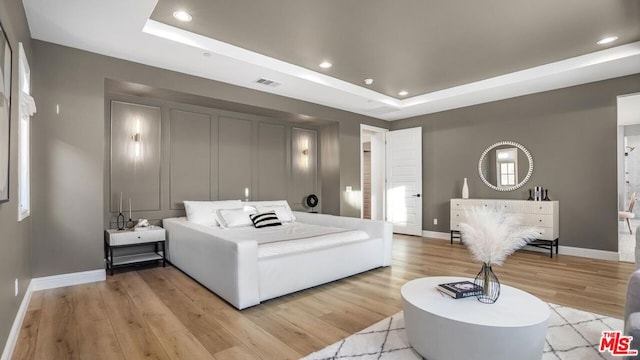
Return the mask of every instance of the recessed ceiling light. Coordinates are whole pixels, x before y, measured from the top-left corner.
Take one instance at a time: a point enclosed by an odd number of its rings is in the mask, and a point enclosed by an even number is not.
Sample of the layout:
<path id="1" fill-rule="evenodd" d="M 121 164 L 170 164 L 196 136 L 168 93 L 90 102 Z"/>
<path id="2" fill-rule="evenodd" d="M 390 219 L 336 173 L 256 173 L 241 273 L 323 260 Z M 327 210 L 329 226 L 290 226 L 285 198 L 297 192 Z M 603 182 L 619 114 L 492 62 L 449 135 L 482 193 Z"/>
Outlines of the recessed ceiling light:
<path id="1" fill-rule="evenodd" d="M 399 92 L 398 95 L 400 96 L 404 96 L 408 95 L 408 92 L 405 90 L 403 90 Z"/>
<path id="2" fill-rule="evenodd" d="M 192 19 L 192 17 L 188 12 L 180 10 L 179 11 L 175 11 L 173 14 L 173 17 L 178 20 L 184 22 L 190 22 Z"/>
<path id="3" fill-rule="evenodd" d="M 324 69 L 327 69 L 332 67 L 332 63 L 331 63 L 327 61 L 324 61 L 320 63 L 319 66 Z"/>
<path id="4" fill-rule="evenodd" d="M 368 78 L 364 80 L 364 82 L 366 85 L 370 85 L 375 81 L 372 78 Z"/>
<path id="5" fill-rule="evenodd" d="M 618 38 L 618 36 L 609 36 L 611 37 L 606 37 L 598 41 L 597 42 L 598 45 L 602 45 L 610 43 L 616 41 Z"/>

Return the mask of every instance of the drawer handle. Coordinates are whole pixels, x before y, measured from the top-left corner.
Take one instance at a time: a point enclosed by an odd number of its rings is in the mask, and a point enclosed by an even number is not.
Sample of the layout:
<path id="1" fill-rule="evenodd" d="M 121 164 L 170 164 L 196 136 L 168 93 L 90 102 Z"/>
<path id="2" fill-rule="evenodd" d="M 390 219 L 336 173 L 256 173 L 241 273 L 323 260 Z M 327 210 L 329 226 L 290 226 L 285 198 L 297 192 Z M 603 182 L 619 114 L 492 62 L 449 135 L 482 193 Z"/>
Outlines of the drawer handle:
<path id="1" fill-rule="evenodd" d="M 141 239 L 141 236 L 139 236 L 136 238 Z"/>
<path id="2" fill-rule="evenodd" d="M 540 219 L 539 222 L 542 222 L 544 220 Z"/>

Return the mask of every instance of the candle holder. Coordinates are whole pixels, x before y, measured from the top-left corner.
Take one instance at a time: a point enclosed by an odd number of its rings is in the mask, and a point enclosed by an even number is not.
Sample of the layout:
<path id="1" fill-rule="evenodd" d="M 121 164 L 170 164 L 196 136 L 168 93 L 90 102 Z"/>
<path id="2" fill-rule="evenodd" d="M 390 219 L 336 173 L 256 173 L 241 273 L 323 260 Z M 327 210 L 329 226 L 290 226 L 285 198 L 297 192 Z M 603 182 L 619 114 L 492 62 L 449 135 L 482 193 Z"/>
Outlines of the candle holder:
<path id="1" fill-rule="evenodd" d="M 117 217 L 117 226 L 118 230 L 124 230 L 125 226 L 125 218 L 122 212 L 121 211 Z"/>
<path id="2" fill-rule="evenodd" d="M 130 217 L 126 223 L 126 228 L 129 229 L 133 228 L 134 226 L 134 222 Z"/>

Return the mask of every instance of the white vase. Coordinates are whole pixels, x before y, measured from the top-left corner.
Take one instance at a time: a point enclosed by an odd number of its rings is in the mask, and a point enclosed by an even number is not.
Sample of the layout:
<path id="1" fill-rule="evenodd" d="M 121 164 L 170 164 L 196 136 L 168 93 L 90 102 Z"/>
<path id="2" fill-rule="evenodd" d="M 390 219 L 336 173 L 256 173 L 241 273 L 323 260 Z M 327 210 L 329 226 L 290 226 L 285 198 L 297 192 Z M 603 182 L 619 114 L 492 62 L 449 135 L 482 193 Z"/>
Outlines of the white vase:
<path id="1" fill-rule="evenodd" d="M 464 178 L 464 181 L 462 189 L 462 198 L 464 199 L 468 199 L 469 197 L 469 190 L 467 182 L 467 178 Z"/>

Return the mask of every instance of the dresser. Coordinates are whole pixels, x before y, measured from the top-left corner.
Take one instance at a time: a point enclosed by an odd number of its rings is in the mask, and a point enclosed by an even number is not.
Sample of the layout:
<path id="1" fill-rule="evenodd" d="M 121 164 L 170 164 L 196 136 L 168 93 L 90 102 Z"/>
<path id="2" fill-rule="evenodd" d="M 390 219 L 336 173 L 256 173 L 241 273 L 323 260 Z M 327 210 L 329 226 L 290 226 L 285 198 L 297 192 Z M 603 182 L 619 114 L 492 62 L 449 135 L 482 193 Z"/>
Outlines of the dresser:
<path id="1" fill-rule="evenodd" d="M 538 239 L 528 244 L 549 250 L 550 257 L 553 257 L 553 247 L 558 254 L 559 232 L 559 201 L 553 201 L 502 200 L 492 199 L 450 199 L 450 221 L 451 243 L 456 239 L 460 239 L 460 224 L 465 222 L 465 215 L 467 210 L 476 207 L 493 207 L 502 209 L 508 214 L 516 215 L 520 220 L 521 224 L 525 226 L 534 226 L 538 229 L 539 235 Z"/>

